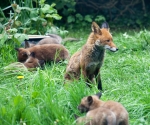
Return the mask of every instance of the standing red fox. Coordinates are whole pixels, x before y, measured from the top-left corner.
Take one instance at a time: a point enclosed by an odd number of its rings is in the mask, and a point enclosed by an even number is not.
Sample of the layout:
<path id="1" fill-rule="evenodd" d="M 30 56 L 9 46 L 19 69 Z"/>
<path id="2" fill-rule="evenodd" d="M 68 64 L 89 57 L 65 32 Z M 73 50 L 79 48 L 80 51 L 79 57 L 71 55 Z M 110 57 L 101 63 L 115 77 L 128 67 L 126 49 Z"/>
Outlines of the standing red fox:
<path id="1" fill-rule="evenodd" d="M 105 49 L 109 49 L 110 51 L 114 52 L 118 50 L 116 46 L 113 42 L 113 40 L 112 36 L 109 31 L 109 26 L 107 22 L 103 22 L 101 30 L 100 28 L 94 21 L 92 24 L 92 33 L 90 34 L 88 39 L 86 43 L 82 48 L 81 51 L 77 52 L 72 56 L 66 69 L 65 78 L 65 79 L 70 80 L 75 79 L 79 79 L 81 74 L 82 74 L 86 81 L 86 82 L 90 83 L 93 82 L 93 78 L 95 77 L 98 84 L 98 89 L 102 90 L 102 85 L 100 75 L 100 69 L 103 63 L 105 51 Z"/>

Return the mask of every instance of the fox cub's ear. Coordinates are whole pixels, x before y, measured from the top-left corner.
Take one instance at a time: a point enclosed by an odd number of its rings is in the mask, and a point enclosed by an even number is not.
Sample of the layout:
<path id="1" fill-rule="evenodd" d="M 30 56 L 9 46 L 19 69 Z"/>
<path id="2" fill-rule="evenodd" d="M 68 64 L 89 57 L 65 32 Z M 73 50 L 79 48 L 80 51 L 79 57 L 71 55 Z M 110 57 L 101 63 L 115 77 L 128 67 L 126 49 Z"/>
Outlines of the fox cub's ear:
<path id="1" fill-rule="evenodd" d="M 103 93 L 99 92 L 95 95 L 99 98 L 101 98 L 102 94 Z"/>
<path id="2" fill-rule="evenodd" d="M 100 29 L 100 28 L 96 22 L 92 22 L 92 30 L 93 32 L 101 35 L 102 33 Z"/>
<path id="3" fill-rule="evenodd" d="M 87 99 L 89 106 L 93 103 L 93 99 L 92 96 L 88 96 Z"/>
<path id="4" fill-rule="evenodd" d="M 31 52 L 30 56 L 34 58 L 35 58 L 35 52 Z"/>
<path id="5" fill-rule="evenodd" d="M 109 24 L 105 21 L 104 23 L 103 21 L 101 28 L 105 28 L 105 29 L 109 30 Z"/>
<path id="6" fill-rule="evenodd" d="M 25 41 L 25 48 L 29 48 L 30 46 L 29 42 L 27 41 Z"/>
<path id="7" fill-rule="evenodd" d="M 19 51 L 19 48 L 15 48 L 16 51 Z"/>

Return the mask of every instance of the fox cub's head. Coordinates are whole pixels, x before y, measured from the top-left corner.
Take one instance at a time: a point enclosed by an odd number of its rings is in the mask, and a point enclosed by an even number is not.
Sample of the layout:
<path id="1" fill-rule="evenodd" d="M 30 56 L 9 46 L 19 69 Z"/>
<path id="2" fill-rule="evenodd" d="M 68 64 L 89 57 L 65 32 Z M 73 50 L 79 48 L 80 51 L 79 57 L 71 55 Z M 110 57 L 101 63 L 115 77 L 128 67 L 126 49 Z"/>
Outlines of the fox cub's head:
<path id="1" fill-rule="evenodd" d="M 101 28 L 96 24 L 98 23 L 93 22 L 92 25 L 92 30 L 94 34 L 93 39 L 95 40 L 93 41 L 95 45 L 102 47 L 105 47 L 103 48 L 108 49 L 114 52 L 118 50 L 118 49 L 114 43 L 113 44 L 113 39 L 111 33 L 109 31 L 109 26 L 107 22 L 104 22 L 101 27 Z"/>
<path id="2" fill-rule="evenodd" d="M 24 48 L 15 48 L 17 51 L 18 52 L 17 57 L 19 62 L 23 62 L 26 61 L 26 60 L 31 53 L 27 50 Z"/>
<path id="3" fill-rule="evenodd" d="M 31 53 L 26 49 L 29 48 L 32 46 L 28 41 L 25 41 L 25 45 L 24 48 L 15 48 L 15 49 L 18 53 L 17 57 L 19 62 L 23 62 L 26 61 L 26 60 Z M 34 46 L 34 45 L 33 44 L 33 46 Z"/>
<path id="4" fill-rule="evenodd" d="M 90 96 L 85 97 L 81 99 L 80 105 L 78 106 L 78 110 L 82 113 L 87 112 L 96 108 L 100 106 L 98 106 L 99 102 L 99 98 L 101 97 L 102 93 L 97 93 L 96 95 Z"/>
<path id="5" fill-rule="evenodd" d="M 35 57 L 35 53 L 33 52 L 32 51 L 28 58 L 24 63 L 24 64 L 27 68 L 31 68 L 42 67 L 44 64 L 44 60 L 40 60 Z"/>

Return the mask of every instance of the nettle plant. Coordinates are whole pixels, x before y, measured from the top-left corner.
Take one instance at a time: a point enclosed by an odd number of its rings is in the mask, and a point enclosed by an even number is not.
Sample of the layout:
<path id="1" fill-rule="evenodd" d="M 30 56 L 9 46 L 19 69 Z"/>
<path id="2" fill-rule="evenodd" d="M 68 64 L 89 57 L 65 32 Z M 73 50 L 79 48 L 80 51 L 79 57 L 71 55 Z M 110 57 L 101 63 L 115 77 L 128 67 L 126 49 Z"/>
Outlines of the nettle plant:
<path id="1" fill-rule="evenodd" d="M 17 42 L 21 42 L 25 39 L 28 39 L 27 35 L 24 34 L 37 34 L 35 35 L 41 34 L 39 35 L 44 34 L 50 29 L 53 24 L 53 21 L 56 20 L 60 20 L 62 17 L 58 14 L 56 9 L 54 8 L 56 4 L 52 3 L 51 5 L 45 3 L 45 0 L 41 0 L 37 3 L 38 7 L 34 8 L 35 7 L 26 7 L 26 5 L 22 4 L 22 6 L 16 3 L 11 4 L 12 8 L 13 8 L 13 12 L 10 13 L 10 18 L 9 18 L 7 23 L 3 26 L 2 34 L 0 37 L 5 39 L 2 39 L 2 44 L 6 40 L 6 36 L 3 35 L 13 35 L 12 39 Z"/>

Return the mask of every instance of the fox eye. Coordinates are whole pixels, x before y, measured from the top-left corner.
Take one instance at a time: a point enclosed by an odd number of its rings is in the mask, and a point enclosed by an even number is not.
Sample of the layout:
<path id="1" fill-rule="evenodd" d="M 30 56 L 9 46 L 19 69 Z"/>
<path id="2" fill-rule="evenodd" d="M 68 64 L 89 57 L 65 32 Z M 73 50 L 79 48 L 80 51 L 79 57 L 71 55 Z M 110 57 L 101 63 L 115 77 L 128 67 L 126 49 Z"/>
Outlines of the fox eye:
<path id="1" fill-rule="evenodd" d="M 110 42 L 110 40 L 106 40 L 106 42 Z"/>

